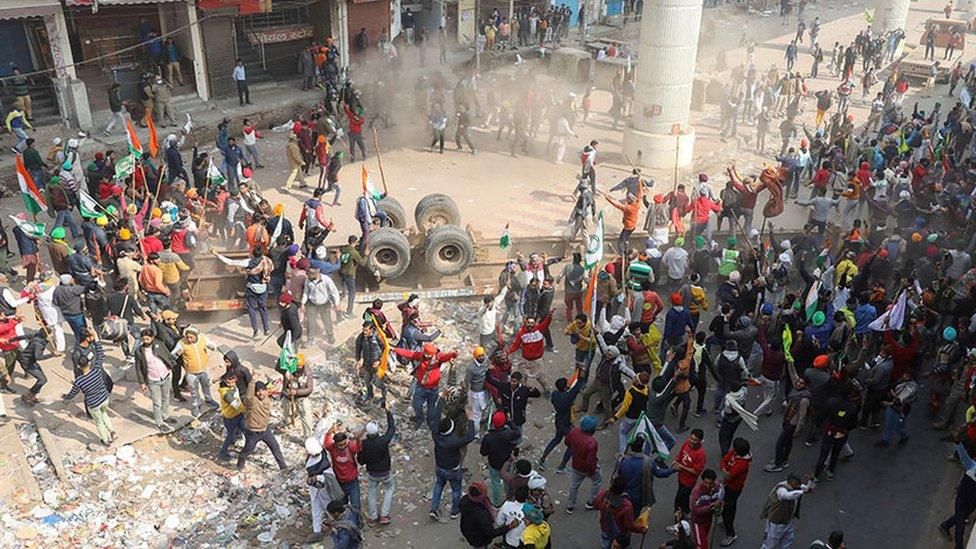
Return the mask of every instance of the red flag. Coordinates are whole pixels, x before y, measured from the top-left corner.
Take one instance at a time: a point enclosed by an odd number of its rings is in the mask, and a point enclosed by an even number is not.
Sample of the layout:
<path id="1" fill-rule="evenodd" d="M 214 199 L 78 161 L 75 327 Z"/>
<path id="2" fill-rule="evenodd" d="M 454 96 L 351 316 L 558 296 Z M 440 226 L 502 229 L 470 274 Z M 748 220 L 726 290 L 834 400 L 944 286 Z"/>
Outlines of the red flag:
<path id="1" fill-rule="evenodd" d="M 147 126 L 149 133 L 149 142 L 148 146 L 150 155 L 154 160 L 156 158 L 159 151 L 158 138 L 156 129 L 153 118 L 152 116 L 147 114 Z"/>

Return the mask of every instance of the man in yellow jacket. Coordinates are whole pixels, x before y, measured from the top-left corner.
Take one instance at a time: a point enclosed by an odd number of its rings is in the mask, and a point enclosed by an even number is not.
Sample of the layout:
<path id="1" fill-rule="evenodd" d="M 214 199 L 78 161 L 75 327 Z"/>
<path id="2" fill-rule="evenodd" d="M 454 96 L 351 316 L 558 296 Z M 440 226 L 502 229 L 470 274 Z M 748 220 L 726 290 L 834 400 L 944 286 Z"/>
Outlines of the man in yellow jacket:
<path id="1" fill-rule="evenodd" d="M 305 162 L 297 141 L 297 136 L 291 132 L 286 149 L 286 156 L 289 162 L 289 166 L 291 170 L 284 184 L 284 189 L 286 192 L 291 190 L 293 183 L 297 183 L 299 187 L 307 187 L 307 184 L 302 176 L 302 170 L 305 166 Z"/>
<path id="2" fill-rule="evenodd" d="M 184 331 L 184 335 L 171 352 L 174 358 L 181 360 L 183 365 L 185 374 L 184 378 L 191 392 L 193 416 L 200 415 L 201 394 L 206 403 L 215 408 L 220 406 L 212 397 L 210 387 L 211 383 L 208 371 L 208 350 L 216 350 L 216 346 L 206 340 L 204 336 L 194 326 L 189 326 Z"/>
<path id="3" fill-rule="evenodd" d="M 220 411 L 225 429 L 225 438 L 217 456 L 222 461 L 229 461 L 231 457 L 228 452 L 230 448 L 243 434 L 245 426 L 244 417 L 245 406 L 237 384 L 238 378 L 236 371 L 232 371 L 221 378 L 218 390 Z"/>

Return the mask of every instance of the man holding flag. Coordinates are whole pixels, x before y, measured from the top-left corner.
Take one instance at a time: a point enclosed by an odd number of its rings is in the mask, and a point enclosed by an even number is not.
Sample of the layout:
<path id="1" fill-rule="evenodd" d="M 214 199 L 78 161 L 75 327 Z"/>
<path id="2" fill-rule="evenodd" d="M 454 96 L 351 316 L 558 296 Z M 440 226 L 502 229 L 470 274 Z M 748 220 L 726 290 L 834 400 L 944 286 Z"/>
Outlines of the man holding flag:
<path id="1" fill-rule="evenodd" d="M 280 396 L 284 421 L 288 426 L 293 426 L 296 416 L 301 424 L 303 440 L 312 435 L 314 424 L 311 403 L 309 397 L 314 389 L 314 382 L 311 374 L 307 371 L 304 354 L 299 353 L 295 355 L 293 347 L 289 346 L 282 348 L 278 363 L 275 368 L 282 376 L 282 387 Z"/>

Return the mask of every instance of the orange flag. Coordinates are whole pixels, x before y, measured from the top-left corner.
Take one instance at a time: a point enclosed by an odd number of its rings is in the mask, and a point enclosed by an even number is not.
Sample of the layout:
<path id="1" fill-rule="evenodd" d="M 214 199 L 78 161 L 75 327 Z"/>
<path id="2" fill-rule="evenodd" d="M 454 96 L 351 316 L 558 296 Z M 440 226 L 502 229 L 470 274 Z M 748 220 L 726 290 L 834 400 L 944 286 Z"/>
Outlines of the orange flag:
<path id="1" fill-rule="evenodd" d="M 150 156 L 154 159 L 156 158 L 159 151 L 158 138 L 156 128 L 152 116 L 147 115 L 147 126 L 149 133 L 149 144 L 148 144 Z"/>

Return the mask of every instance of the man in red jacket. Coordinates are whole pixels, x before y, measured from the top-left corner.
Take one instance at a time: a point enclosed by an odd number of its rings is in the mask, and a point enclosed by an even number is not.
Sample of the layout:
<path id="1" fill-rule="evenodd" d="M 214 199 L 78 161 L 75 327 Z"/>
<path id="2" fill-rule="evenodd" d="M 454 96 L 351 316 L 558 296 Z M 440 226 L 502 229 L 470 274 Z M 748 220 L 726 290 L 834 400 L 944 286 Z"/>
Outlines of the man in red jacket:
<path id="1" fill-rule="evenodd" d="M 362 135 L 362 128 L 365 121 L 362 105 L 357 104 L 354 112 L 347 103 L 343 103 L 343 108 L 347 116 L 349 125 L 349 129 L 348 133 L 349 141 L 350 161 L 354 162 L 356 160 L 355 155 L 355 147 L 358 144 L 363 160 L 366 155 L 365 147 Z"/>
<path id="2" fill-rule="evenodd" d="M 709 532 L 713 522 L 714 515 L 722 504 L 722 498 L 716 472 L 711 469 L 705 469 L 702 473 L 699 481 L 693 490 L 690 497 L 691 515 L 691 520 L 693 539 L 697 544 L 697 549 L 709 549 Z"/>
<path id="3" fill-rule="evenodd" d="M 598 463 L 598 443 L 593 436 L 598 422 L 596 417 L 587 415 L 582 418 L 578 427 L 574 427 L 566 437 L 565 444 L 569 447 L 572 457 L 571 465 L 572 469 L 571 485 L 566 512 L 572 514 L 577 504 L 578 493 L 584 479 L 590 478 L 592 485 L 591 494 L 585 505 L 586 509 L 591 510 L 595 508 L 594 502 L 602 482 L 602 476 Z"/>
<path id="4" fill-rule="evenodd" d="M 546 399 L 551 394 L 542 376 L 543 365 L 542 361 L 545 351 L 544 333 L 548 328 L 552 319 L 552 312 L 550 311 L 539 323 L 532 317 L 526 317 L 523 325 L 515 335 L 511 344 L 507 350 L 509 355 L 520 349 L 524 362 L 522 369 L 529 380 L 535 379 L 543 390 Z"/>
<path id="5" fill-rule="evenodd" d="M 722 518 L 726 535 L 720 544 L 723 548 L 732 545 L 737 539 L 734 526 L 734 522 L 737 506 L 737 501 L 744 487 L 752 459 L 749 442 L 743 438 L 739 437 L 733 439 L 732 448 L 722 459 L 720 468 L 724 476 L 724 488 Z"/>
<path id="6" fill-rule="evenodd" d="M 683 444 L 671 465 L 678 473 L 678 488 L 675 496 L 674 505 L 675 510 L 682 509 L 687 517 L 691 511 L 689 502 L 692 491 L 706 463 L 706 454 L 702 443 L 704 434 L 701 429 L 694 429 Z"/>
<path id="7" fill-rule="evenodd" d="M 629 546 L 630 532 L 645 533 L 647 529 L 634 523 L 635 513 L 633 505 L 626 495 L 626 480 L 622 477 L 616 476 L 608 489 L 600 492 L 594 500 L 594 505 L 599 511 L 599 517 L 603 547 Z M 615 541 L 619 545 L 612 545 Z"/>
<path id="8" fill-rule="evenodd" d="M 426 416 L 427 424 L 433 433 L 437 425 L 436 406 L 442 365 L 457 357 L 458 352 L 441 353 L 433 343 L 424 343 L 422 352 L 398 348 L 392 348 L 393 352 L 412 361 L 420 361 L 413 372 L 417 383 L 413 393 L 412 404 L 414 411 L 413 421 L 415 428 L 420 426 L 424 417 L 424 405 L 427 405 Z"/>
<path id="9" fill-rule="evenodd" d="M 348 503 L 352 508 L 357 510 L 361 509 L 361 496 L 358 475 L 358 464 L 356 456 L 362 450 L 362 442 L 357 438 L 350 438 L 346 431 L 341 431 L 342 423 L 337 421 L 324 437 L 323 446 L 329 453 L 336 478 L 341 488 L 348 498 Z M 361 513 L 356 513 L 357 521 Z"/>

